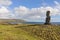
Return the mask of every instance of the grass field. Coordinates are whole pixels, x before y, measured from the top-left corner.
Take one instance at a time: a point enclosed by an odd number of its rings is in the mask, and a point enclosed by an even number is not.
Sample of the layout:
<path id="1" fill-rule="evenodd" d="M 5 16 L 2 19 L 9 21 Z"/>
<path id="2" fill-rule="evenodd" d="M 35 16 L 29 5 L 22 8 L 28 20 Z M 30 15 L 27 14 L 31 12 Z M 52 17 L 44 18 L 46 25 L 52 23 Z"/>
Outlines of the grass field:
<path id="1" fill-rule="evenodd" d="M 31 24 L 22 24 L 18 25 L 0 25 L 0 40 L 60 40 L 60 26 L 54 25 L 43 25 Z"/>

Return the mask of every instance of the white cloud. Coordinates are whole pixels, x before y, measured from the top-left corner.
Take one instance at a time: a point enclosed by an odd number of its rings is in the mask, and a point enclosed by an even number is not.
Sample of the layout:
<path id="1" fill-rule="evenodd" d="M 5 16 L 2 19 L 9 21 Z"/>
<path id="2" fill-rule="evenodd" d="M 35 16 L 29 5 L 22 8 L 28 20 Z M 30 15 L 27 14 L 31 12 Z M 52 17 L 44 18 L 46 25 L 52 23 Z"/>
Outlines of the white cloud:
<path id="1" fill-rule="evenodd" d="M 60 22 L 60 18 L 51 18 L 51 21 L 54 22 Z"/>
<path id="2" fill-rule="evenodd" d="M 0 13 L 8 13 L 9 12 L 5 7 L 1 7 L 0 9 Z"/>
<path id="3" fill-rule="evenodd" d="M 15 11 L 15 15 L 18 16 L 17 19 L 20 15 L 20 18 L 28 19 L 33 20 L 40 20 L 41 18 L 45 18 L 46 12 L 46 11 L 50 10 L 51 12 L 51 16 L 56 16 L 58 13 L 58 16 L 60 12 L 59 9 L 58 9 L 55 7 L 51 7 L 49 6 L 45 7 L 33 8 L 30 9 L 24 6 L 19 6 L 21 7 L 17 7 L 13 10 Z"/>
<path id="4" fill-rule="evenodd" d="M 37 20 L 41 18 L 42 17 L 38 16 L 34 15 L 36 16 L 29 16 L 28 18 L 32 20 Z"/>
<path id="5" fill-rule="evenodd" d="M 60 3 L 58 1 L 54 1 L 54 3 L 57 5 L 55 7 L 60 10 Z"/>
<path id="6" fill-rule="evenodd" d="M 18 15 L 23 16 L 28 13 L 29 13 L 29 9 L 27 7 L 21 6 L 20 7 L 16 7 L 14 10 L 17 16 Z"/>
<path id="7" fill-rule="evenodd" d="M 3 6 L 8 6 L 12 4 L 11 0 L 0 0 L 0 5 L 3 7 L 0 7 L 0 18 L 17 18 L 15 19 L 20 18 L 24 19 L 29 20 L 27 19 L 32 20 L 41 20 L 42 18 L 42 21 L 45 17 L 47 9 L 48 10 L 52 11 L 51 12 L 51 16 L 56 16 L 57 14 L 60 15 L 60 3 L 56 1 L 53 2 L 57 5 L 53 7 L 49 6 L 44 7 L 42 6 L 38 8 L 32 8 L 30 9 L 24 6 L 15 7 L 13 12 L 12 12 L 7 8 Z M 14 12 L 16 13 L 13 13 Z"/>
<path id="8" fill-rule="evenodd" d="M 15 15 L 11 12 L 12 11 L 7 8 L 12 4 L 12 0 L 0 0 L 0 18 L 5 19 L 15 18 Z"/>
<path id="9" fill-rule="evenodd" d="M 12 1 L 10 0 L 0 0 L 0 6 L 8 6 L 12 4 Z"/>
<path id="10" fill-rule="evenodd" d="M 13 17 L 11 11 L 9 10 L 5 7 L 0 7 L 0 18 L 4 19 L 2 18 L 7 19 L 9 19 L 12 15 L 12 19 Z"/>
<path id="11" fill-rule="evenodd" d="M 56 5 L 60 5 L 57 1 L 54 1 L 54 2 Z"/>

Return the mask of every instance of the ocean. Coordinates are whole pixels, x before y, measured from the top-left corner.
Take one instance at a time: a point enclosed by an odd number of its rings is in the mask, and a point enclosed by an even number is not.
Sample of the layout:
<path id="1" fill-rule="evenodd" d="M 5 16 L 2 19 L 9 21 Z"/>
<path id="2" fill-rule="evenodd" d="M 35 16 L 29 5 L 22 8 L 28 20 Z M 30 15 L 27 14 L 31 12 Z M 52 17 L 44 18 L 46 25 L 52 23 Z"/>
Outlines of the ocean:
<path id="1" fill-rule="evenodd" d="M 44 22 L 26 22 L 23 24 L 44 24 Z M 56 24 L 60 25 L 60 22 L 51 22 L 51 24 Z"/>
<path id="2" fill-rule="evenodd" d="M 22 22 L 24 23 L 20 22 L 9 22 L 9 24 L 21 24 L 19 23 L 26 24 L 44 24 L 46 22 Z M 51 22 L 51 24 L 56 24 L 60 25 L 60 22 Z"/>

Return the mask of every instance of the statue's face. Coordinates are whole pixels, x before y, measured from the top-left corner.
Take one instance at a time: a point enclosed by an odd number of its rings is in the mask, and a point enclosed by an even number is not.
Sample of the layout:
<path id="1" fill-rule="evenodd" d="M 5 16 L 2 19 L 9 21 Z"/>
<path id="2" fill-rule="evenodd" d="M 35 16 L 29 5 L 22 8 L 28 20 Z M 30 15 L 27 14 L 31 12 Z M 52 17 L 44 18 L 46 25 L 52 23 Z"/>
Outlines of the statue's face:
<path id="1" fill-rule="evenodd" d="M 46 15 L 49 16 L 50 15 L 50 11 L 47 11 Z"/>
<path id="2" fill-rule="evenodd" d="M 47 11 L 47 13 L 50 13 L 50 11 Z"/>

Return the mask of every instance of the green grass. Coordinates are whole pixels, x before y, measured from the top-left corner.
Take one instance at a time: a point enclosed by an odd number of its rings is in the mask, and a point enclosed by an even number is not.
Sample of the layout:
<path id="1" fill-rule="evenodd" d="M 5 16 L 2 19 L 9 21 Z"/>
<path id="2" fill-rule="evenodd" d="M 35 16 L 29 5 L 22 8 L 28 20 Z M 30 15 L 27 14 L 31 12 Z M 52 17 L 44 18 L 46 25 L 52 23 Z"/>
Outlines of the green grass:
<path id="1" fill-rule="evenodd" d="M 30 35 L 25 31 L 24 30 L 15 28 L 15 25 L 0 25 L 0 40 L 36 40 L 38 39 Z"/>
<path id="2" fill-rule="evenodd" d="M 37 25 L 33 24 L 22 24 L 18 25 L 0 25 L 0 40 L 60 40 L 60 26 L 52 25 L 39 25 L 35 24 Z"/>

